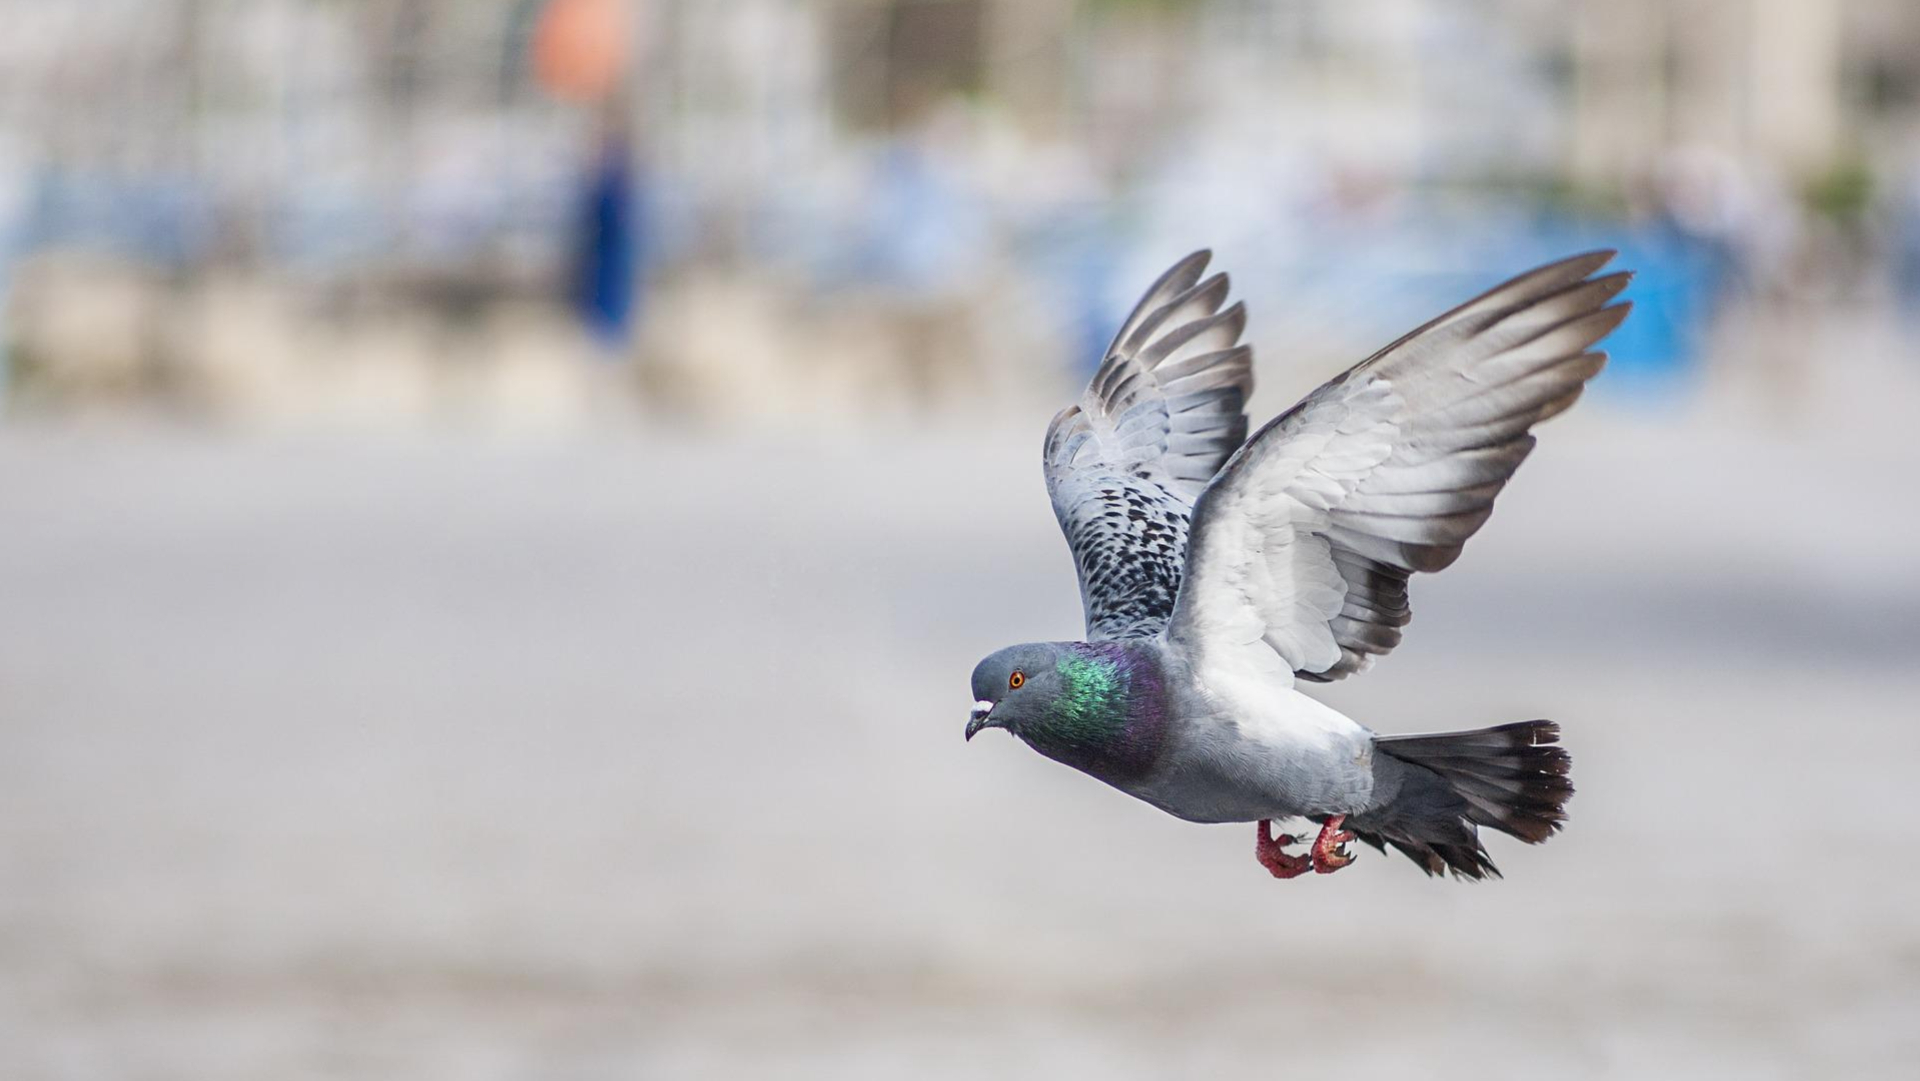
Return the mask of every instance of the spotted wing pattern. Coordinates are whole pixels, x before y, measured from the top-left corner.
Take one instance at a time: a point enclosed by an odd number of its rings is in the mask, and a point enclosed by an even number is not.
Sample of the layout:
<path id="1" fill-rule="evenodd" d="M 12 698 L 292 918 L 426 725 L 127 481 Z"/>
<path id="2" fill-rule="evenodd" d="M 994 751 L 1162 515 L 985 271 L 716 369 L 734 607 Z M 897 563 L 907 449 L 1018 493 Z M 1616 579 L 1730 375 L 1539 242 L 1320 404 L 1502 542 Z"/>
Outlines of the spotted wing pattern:
<path id="1" fill-rule="evenodd" d="M 1176 263 L 1150 288 L 1121 327 L 1081 400 L 1055 416 L 1046 433 L 1044 461 L 1050 499 L 1077 566 L 1089 640 L 1143 638 L 1158 634 L 1173 611 L 1187 549 L 1188 522 L 1194 500 L 1247 435 L 1244 403 L 1252 388 L 1251 349 L 1237 343 L 1245 325 L 1245 310 L 1238 302 L 1222 310 L 1230 287 L 1225 273 L 1202 278 L 1211 254 L 1202 250 Z"/>

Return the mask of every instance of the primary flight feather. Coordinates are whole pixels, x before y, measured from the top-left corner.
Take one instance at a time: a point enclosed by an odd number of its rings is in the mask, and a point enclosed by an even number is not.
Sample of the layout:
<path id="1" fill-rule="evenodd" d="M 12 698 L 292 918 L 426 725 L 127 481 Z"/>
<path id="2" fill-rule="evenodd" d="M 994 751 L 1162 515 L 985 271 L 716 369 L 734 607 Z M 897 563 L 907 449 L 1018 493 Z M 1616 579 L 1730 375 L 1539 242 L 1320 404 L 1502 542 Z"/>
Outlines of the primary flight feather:
<path id="1" fill-rule="evenodd" d="M 1614 302 L 1631 275 L 1596 275 L 1615 253 L 1582 254 L 1526 273 L 1429 322 L 1319 388 L 1249 438 L 1244 406 L 1253 386 L 1251 348 L 1238 342 L 1246 320 L 1224 274 L 1203 277 L 1211 255 L 1203 250 L 1176 263 L 1149 289 L 1119 330 L 1081 400 L 1053 418 L 1043 454 L 1049 495 L 1079 572 L 1087 640 L 1016 645 L 990 655 L 974 669 L 968 736 L 999 726 L 1049 756 L 1191 822 L 1257 822 L 1256 856 L 1278 878 L 1349 864 L 1348 840 L 1397 848 L 1433 875 L 1498 876 L 1477 833 L 1484 825 L 1537 844 L 1559 828 L 1572 790 L 1556 724 L 1537 720 L 1467 732 L 1384 738 L 1299 691 L 1297 680 L 1330 681 L 1361 671 L 1396 646 L 1409 619 L 1408 577 L 1446 568 L 1490 515 L 1495 497 L 1533 447 L 1532 426 L 1568 408 L 1606 360 L 1593 346 L 1623 321 L 1630 305 Z M 1287 853 L 1294 837 L 1272 835 L 1272 820 L 1303 817 L 1322 823 L 1308 853 Z"/>

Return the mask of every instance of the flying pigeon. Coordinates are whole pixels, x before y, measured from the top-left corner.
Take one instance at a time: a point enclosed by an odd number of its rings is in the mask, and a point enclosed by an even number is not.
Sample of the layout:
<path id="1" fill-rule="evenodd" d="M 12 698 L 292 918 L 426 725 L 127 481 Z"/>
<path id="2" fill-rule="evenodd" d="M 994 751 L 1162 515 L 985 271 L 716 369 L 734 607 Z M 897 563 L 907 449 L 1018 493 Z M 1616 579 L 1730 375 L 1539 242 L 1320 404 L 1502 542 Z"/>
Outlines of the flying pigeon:
<path id="1" fill-rule="evenodd" d="M 1632 277 L 1625 271 L 1595 276 L 1615 252 L 1581 254 L 1523 274 L 1424 325 L 1323 385 L 1247 439 L 1252 363 L 1241 302 L 1226 307 L 1228 276 L 1204 277 L 1209 251 L 1180 260 L 1149 289 L 1119 330 L 1082 398 L 1051 421 L 1043 458 L 1051 502 L 1078 569 L 1087 639 L 1014 645 L 987 656 L 973 671 L 968 737 L 1001 727 L 1042 753 L 1189 822 L 1255 822 L 1257 860 L 1277 878 L 1336 871 L 1354 861 L 1350 841 L 1401 851 L 1431 875 L 1499 877 L 1478 833 L 1483 826 L 1538 844 L 1560 829 L 1573 788 L 1558 725 L 1537 719 L 1471 731 L 1381 736 L 1299 690 L 1300 681 L 1327 682 L 1361 672 L 1397 645 L 1410 618 L 1408 578 L 1450 566 L 1535 442 L 1530 428 L 1570 407 L 1607 358 L 1591 347 L 1622 323 L 1631 305 L 1612 302 Z M 1274 820 L 1318 820 L 1321 829 L 1303 854 L 1286 851 L 1303 838 L 1272 834 Z"/>

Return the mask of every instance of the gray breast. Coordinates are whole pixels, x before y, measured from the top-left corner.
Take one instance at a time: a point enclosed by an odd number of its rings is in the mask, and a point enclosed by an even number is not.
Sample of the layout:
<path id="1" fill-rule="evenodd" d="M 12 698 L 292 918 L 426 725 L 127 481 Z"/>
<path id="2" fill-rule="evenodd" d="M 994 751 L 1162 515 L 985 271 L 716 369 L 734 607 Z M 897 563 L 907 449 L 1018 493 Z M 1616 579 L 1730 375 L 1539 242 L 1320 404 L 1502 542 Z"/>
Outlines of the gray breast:
<path id="1" fill-rule="evenodd" d="M 1276 738 L 1270 730 L 1221 712 L 1221 707 L 1193 683 L 1189 670 L 1175 658 L 1168 659 L 1174 712 L 1163 754 L 1153 770 L 1130 788 L 1131 793 L 1177 817 L 1196 822 L 1236 822 L 1356 811 L 1362 807 L 1372 783 L 1370 733 L 1358 728 L 1352 738 L 1332 740 Z M 1275 688 L 1276 703 L 1285 698 L 1298 699 L 1306 709 L 1317 706 L 1284 686 Z"/>

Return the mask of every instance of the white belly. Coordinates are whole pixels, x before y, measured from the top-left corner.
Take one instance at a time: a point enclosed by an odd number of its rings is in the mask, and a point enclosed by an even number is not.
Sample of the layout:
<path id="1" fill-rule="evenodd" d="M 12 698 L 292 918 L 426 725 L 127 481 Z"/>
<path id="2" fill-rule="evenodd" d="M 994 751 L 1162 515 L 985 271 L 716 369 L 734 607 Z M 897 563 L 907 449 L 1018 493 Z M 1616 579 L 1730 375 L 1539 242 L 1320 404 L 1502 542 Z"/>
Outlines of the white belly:
<path id="1" fill-rule="evenodd" d="M 1229 822 L 1353 812 L 1367 806 L 1372 787 L 1372 733 L 1332 708 L 1291 688 L 1251 674 L 1222 673 L 1194 683 L 1198 691 L 1177 713 L 1181 716 L 1160 766 L 1134 788 L 1134 794 L 1180 818 L 1202 822 Z"/>

